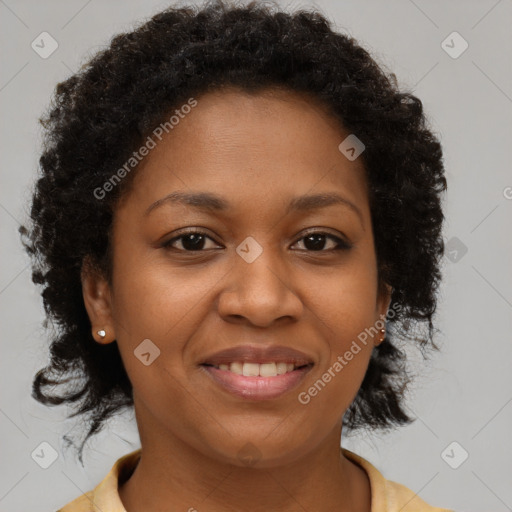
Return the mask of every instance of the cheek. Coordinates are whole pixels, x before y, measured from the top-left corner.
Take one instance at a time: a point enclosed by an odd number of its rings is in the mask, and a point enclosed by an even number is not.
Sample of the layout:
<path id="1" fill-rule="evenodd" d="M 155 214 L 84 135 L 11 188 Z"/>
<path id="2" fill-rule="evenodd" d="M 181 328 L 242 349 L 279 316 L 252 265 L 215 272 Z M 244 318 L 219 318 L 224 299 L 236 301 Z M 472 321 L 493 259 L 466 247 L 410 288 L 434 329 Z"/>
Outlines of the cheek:
<path id="1" fill-rule="evenodd" d="M 207 290 L 207 283 L 197 282 L 197 272 L 195 278 L 193 272 L 175 272 L 161 265 L 133 265 L 133 271 L 126 272 L 124 276 L 119 275 L 115 284 L 114 314 L 122 329 L 125 328 L 125 336 L 131 337 L 133 342 L 140 338 L 149 338 L 154 337 L 160 343 L 166 343 L 170 338 L 175 339 L 176 333 L 189 323 L 188 317 Z M 131 261 L 125 261 L 125 265 L 128 269 Z"/>
<path id="2" fill-rule="evenodd" d="M 379 337 L 376 313 L 376 275 L 371 264 L 365 265 L 357 264 L 326 281 L 321 291 L 310 298 L 315 307 L 315 313 L 319 318 L 318 326 L 323 332 L 325 344 L 317 375 L 311 387 L 305 388 L 306 395 L 304 401 L 316 402 L 316 407 L 325 410 L 325 414 L 334 414 L 328 412 L 329 408 L 338 412 L 346 410 L 357 394 L 365 374 L 374 345 L 374 340 Z"/>
<path id="3" fill-rule="evenodd" d="M 367 265 L 361 260 L 356 260 L 353 264 L 333 273 L 329 277 L 317 292 L 309 295 L 311 306 L 315 308 L 314 313 L 318 315 L 320 320 L 319 325 L 323 327 L 333 356 L 342 354 L 349 349 L 353 341 L 357 341 L 361 346 L 361 352 L 364 352 L 365 342 L 373 347 L 373 341 L 369 333 L 378 318 L 377 305 L 377 277 L 374 265 L 370 260 Z"/>
<path id="4" fill-rule="evenodd" d="M 119 258 L 114 281 L 113 315 L 117 341 L 126 370 L 134 386 L 150 390 L 150 386 L 162 387 L 162 379 L 169 379 L 168 373 L 180 380 L 186 380 L 186 369 L 184 365 L 184 353 L 205 313 L 203 305 L 217 278 L 209 273 L 195 271 L 191 268 L 174 272 L 167 265 L 148 263 L 132 254 L 131 257 Z M 171 380 L 167 386 L 176 387 L 176 383 Z"/>
<path id="5" fill-rule="evenodd" d="M 328 426 L 339 421 L 356 396 L 364 378 L 374 345 L 371 335 L 371 328 L 374 322 L 373 310 L 364 299 L 371 299 L 371 293 L 367 296 L 363 295 L 353 301 L 335 300 L 328 301 L 333 311 L 329 312 L 331 321 L 328 325 L 329 329 L 324 331 L 326 340 L 321 360 L 312 379 L 299 391 L 298 401 L 305 406 L 314 417 L 322 417 Z"/>
<path id="6" fill-rule="evenodd" d="M 163 422 L 178 430 L 183 428 L 174 411 L 179 410 L 188 411 L 187 418 L 191 421 L 201 422 L 201 412 L 195 406 L 196 402 L 190 398 L 187 376 L 188 369 L 184 364 L 184 354 L 190 338 L 194 337 L 194 330 L 197 326 L 200 302 L 207 290 L 193 285 L 189 276 L 172 275 L 155 266 L 149 267 L 139 266 L 136 272 L 126 273 L 124 280 L 118 279 L 115 298 L 115 325 L 117 340 L 123 363 L 133 387 L 134 399 L 142 410 L 151 412 L 151 416 L 161 418 Z"/>

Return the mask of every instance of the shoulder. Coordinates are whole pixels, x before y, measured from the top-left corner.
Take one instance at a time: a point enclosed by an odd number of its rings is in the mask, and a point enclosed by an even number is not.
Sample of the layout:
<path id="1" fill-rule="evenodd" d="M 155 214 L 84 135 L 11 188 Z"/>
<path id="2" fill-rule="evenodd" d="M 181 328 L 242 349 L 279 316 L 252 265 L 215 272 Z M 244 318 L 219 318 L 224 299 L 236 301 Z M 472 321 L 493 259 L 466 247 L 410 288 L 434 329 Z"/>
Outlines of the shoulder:
<path id="1" fill-rule="evenodd" d="M 93 503 L 93 491 L 89 491 L 65 506 L 59 509 L 57 512 L 91 512 L 91 503 Z"/>
<path id="2" fill-rule="evenodd" d="M 141 450 L 138 449 L 118 459 L 106 477 L 98 484 L 94 490 L 85 493 L 58 510 L 57 512 L 89 512 L 93 511 L 114 512 L 126 512 L 119 496 L 118 489 L 119 483 L 125 480 L 133 471 L 140 458 Z"/>
<path id="3" fill-rule="evenodd" d="M 371 512 L 455 512 L 448 509 L 435 507 L 430 505 L 420 498 L 415 492 L 401 484 L 384 478 L 380 471 L 367 460 L 351 451 L 344 448 L 341 449 L 344 456 L 362 468 L 367 474 L 370 483 L 372 504 L 371 508 Z"/>
<path id="4" fill-rule="evenodd" d="M 428 504 L 418 496 L 415 492 L 401 484 L 390 480 L 385 480 L 385 486 L 389 512 L 393 512 L 397 511 L 404 512 L 454 512 L 452 510 L 432 506 Z"/>

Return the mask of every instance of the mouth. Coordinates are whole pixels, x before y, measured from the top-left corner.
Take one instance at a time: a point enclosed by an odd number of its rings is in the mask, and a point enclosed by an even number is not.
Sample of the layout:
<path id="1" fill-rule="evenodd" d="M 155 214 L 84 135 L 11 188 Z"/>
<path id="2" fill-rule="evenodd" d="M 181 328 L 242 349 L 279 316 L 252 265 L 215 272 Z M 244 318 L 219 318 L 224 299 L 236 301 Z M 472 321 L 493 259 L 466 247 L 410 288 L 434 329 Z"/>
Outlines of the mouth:
<path id="1" fill-rule="evenodd" d="M 205 363 L 201 366 L 210 367 L 224 371 L 228 371 L 235 374 L 247 377 L 274 377 L 305 368 L 314 364 L 312 363 L 305 364 L 297 363 L 299 364 L 283 362 L 270 362 L 264 363 L 235 361 L 237 362 L 215 364 Z"/>
<path id="2" fill-rule="evenodd" d="M 313 363 L 300 364 L 277 362 L 257 363 L 236 361 L 231 363 L 223 363 L 218 365 L 206 363 L 199 365 L 211 379 L 216 386 L 231 395 L 236 397 L 254 401 L 276 399 L 290 392 L 299 385 L 314 365 Z"/>
<path id="3" fill-rule="evenodd" d="M 299 385 L 315 364 L 313 357 L 297 349 L 282 345 L 247 344 L 228 348 L 209 355 L 206 355 L 199 366 L 212 381 L 217 389 L 236 397 L 248 400 L 268 400 L 277 398 L 291 391 Z"/>

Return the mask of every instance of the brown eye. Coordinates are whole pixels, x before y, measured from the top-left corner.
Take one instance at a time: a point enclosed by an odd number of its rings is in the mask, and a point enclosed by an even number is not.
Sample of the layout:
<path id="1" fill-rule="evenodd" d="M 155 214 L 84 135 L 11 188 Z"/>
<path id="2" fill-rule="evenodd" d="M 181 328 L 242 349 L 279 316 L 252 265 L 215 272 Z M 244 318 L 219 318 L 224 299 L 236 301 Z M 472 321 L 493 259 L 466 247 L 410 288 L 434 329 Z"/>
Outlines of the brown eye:
<path id="1" fill-rule="evenodd" d="M 351 244 L 348 243 L 340 238 L 330 234 L 321 232 L 312 232 L 303 237 L 298 241 L 305 240 L 304 245 L 308 251 L 319 252 L 328 252 L 331 250 L 346 250 L 352 248 Z M 326 242 L 329 239 L 334 242 L 334 246 L 329 249 L 325 250 Z"/>
<path id="2" fill-rule="evenodd" d="M 167 248 L 171 248 L 186 252 L 203 251 L 206 239 L 213 240 L 203 232 L 193 231 L 177 236 L 166 242 L 161 246 Z M 180 241 L 183 248 L 177 248 L 173 246 L 176 241 Z"/>

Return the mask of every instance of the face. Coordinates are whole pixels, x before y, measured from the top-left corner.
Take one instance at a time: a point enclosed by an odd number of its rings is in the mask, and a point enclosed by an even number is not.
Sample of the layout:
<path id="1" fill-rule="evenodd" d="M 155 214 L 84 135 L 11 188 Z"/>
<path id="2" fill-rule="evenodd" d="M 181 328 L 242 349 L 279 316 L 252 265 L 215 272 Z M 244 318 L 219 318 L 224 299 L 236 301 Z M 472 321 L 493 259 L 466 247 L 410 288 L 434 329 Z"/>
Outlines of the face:
<path id="1" fill-rule="evenodd" d="M 251 445 L 262 465 L 270 467 L 295 460 L 339 430 L 344 413 L 356 395 L 368 366 L 369 356 L 381 333 L 368 337 L 365 344 L 357 340 L 361 333 L 375 325 L 389 307 L 389 294 L 378 294 L 377 268 L 366 179 L 360 158 L 350 162 L 337 147 L 350 134 L 313 99 L 296 93 L 272 90 L 254 95 L 230 89 L 197 97 L 197 105 L 153 148 L 140 165 L 129 190 L 115 211 L 113 229 L 113 274 L 111 287 L 100 277 L 84 279 L 84 298 L 94 330 L 106 328 L 105 342 L 116 340 L 134 391 L 135 408 L 140 431 L 146 436 L 179 440 L 203 454 L 234 464 L 242 464 L 240 456 Z M 215 195 L 214 201 L 180 200 L 178 193 Z M 304 197 L 319 194 L 339 195 L 339 201 L 309 201 Z M 237 375 L 238 367 L 243 373 L 288 371 L 273 377 Z M 242 347 L 250 350 L 218 359 L 217 352 Z M 254 362 L 258 357 L 267 364 L 230 366 L 230 362 Z M 256 351 L 278 347 L 282 349 L 263 356 Z M 287 360 L 304 367 L 290 371 Z"/>

